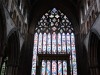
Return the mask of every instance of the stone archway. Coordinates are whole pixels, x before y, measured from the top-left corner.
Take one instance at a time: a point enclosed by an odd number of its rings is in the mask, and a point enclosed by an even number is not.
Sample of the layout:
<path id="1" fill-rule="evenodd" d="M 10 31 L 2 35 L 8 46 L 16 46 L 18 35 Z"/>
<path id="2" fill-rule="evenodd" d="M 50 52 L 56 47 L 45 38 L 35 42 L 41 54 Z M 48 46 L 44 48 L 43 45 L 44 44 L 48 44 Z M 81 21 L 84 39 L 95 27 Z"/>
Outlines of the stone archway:
<path id="1" fill-rule="evenodd" d="M 0 64 L 1 66 L 2 58 L 3 54 L 6 42 L 5 39 L 6 41 L 6 21 L 3 7 L 1 3 L 0 4 Z"/>
<path id="2" fill-rule="evenodd" d="M 4 54 L 2 61 L 2 65 L 6 62 L 5 67 L 4 65 L 5 69 L 3 74 L 6 75 L 4 74 L 9 75 L 17 75 L 18 68 L 19 58 L 20 47 L 19 40 L 18 36 L 16 31 L 11 34 L 11 35 L 8 39 L 7 44 L 5 49 Z M 2 73 L 2 68 L 1 71 Z M 6 61 L 5 60 L 6 58 Z"/>
<path id="3" fill-rule="evenodd" d="M 89 69 L 90 75 L 99 75 L 100 73 L 99 74 L 100 69 L 99 64 L 100 66 L 100 59 L 99 61 L 100 51 L 100 45 L 99 47 L 100 43 L 100 40 L 98 36 L 94 33 L 92 32 L 90 35 L 89 46 L 89 50 L 88 54 L 89 60 Z"/>

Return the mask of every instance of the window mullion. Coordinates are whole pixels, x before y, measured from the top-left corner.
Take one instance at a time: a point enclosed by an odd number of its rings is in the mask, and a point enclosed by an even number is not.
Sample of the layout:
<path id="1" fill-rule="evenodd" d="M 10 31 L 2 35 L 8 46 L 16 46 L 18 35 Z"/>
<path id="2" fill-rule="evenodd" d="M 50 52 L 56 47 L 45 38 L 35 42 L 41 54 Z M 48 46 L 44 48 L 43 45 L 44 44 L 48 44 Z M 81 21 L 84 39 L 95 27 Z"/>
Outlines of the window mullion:
<path id="1" fill-rule="evenodd" d="M 58 31 L 56 34 L 56 54 L 58 54 Z"/>
<path id="2" fill-rule="evenodd" d="M 48 42 L 48 33 L 46 33 L 46 55 L 47 53 L 47 48 L 48 44 L 47 46 Z"/>
<path id="3" fill-rule="evenodd" d="M 63 75 L 63 60 L 61 60 L 62 66 L 62 75 Z"/>
<path id="4" fill-rule="evenodd" d="M 38 51 L 39 43 L 39 34 L 38 32 L 38 37 L 37 48 L 37 53 L 38 55 Z"/>
<path id="5" fill-rule="evenodd" d="M 57 66 L 57 75 L 58 75 L 58 60 L 56 60 Z"/>
<path id="6" fill-rule="evenodd" d="M 47 60 L 45 60 L 45 65 L 46 63 L 45 70 L 45 75 L 46 75 L 47 71 L 46 72 L 47 68 Z"/>
<path id="7" fill-rule="evenodd" d="M 52 60 L 50 60 L 51 64 L 50 66 L 51 66 L 50 70 L 51 68 L 51 75 L 52 75 Z"/>
<path id="8" fill-rule="evenodd" d="M 61 35 L 61 53 L 59 54 L 62 54 L 62 32 Z"/>
<path id="9" fill-rule="evenodd" d="M 50 35 L 51 41 L 50 39 L 51 43 L 51 51 L 50 51 L 52 55 L 52 29 L 50 23 L 49 21 L 49 23 L 50 27 L 49 25 L 50 29 Z M 49 18 L 49 20 L 50 20 L 50 19 Z"/>
<path id="10" fill-rule="evenodd" d="M 43 39 L 44 35 L 43 30 L 42 32 L 42 48 L 41 52 L 43 55 L 43 45 L 44 47 L 43 43 L 44 37 Z"/>

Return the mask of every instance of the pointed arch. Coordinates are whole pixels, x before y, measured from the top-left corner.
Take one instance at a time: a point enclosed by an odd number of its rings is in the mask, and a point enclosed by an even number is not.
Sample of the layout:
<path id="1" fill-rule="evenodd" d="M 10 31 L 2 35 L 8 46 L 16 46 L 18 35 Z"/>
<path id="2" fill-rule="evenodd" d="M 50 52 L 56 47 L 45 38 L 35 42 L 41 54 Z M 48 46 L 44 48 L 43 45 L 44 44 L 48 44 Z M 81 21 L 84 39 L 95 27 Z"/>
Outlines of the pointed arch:
<path id="1" fill-rule="evenodd" d="M 32 74 L 30 75 L 35 75 L 37 73 L 36 70 L 38 66 L 40 69 L 40 74 L 44 75 L 48 75 L 52 74 L 53 75 L 57 75 L 59 73 L 61 75 L 65 74 L 66 75 L 68 74 L 66 73 L 73 75 L 77 75 L 77 67 L 76 58 L 75 41 L 74 30 L 71 23 L 67 17 L 66 15 L 59 10 L 56 9 L 56 8 L 52 8 L 54 9 L 50 10 L 46 13 L 45 13 L 37 24 L 35 30 L 34 43 L 32 65 Z M 65 57 L 63 58 L 62 59 L 62 54 Z M 69 56 L 70 58 L 66 59 L 68 58 L 65 56 Z M 68 63 L 69 62 L 71 63 Z M 38 64 L 39 63 L 41 64 Z"/>

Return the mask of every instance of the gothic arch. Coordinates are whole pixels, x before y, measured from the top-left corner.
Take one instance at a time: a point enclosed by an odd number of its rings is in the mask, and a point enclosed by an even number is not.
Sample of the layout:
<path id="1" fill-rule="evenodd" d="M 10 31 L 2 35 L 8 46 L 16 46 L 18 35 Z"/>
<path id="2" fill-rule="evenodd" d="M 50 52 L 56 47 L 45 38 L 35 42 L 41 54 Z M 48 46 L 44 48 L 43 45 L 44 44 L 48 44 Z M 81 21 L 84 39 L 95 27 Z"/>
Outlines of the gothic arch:
<path id="1" fill-rule="evenodd" d="M 56 8 L 52 8 L 54 9 L 49 10 L 45 13 L 44 14 L 37 23 L 36 25 L 34 37 L 34 45 L 33 49 L 32 70 L 32 75 L 34 75 L 39 74 L 39 75 L 41 74 L 40 73 L 44 75 L 45 72 L 48 73 L 49 74 L 55 74 L 54 73 L 53 71 L 49 69 L 50 71 L 49 73 L 47 71 L 43 72 L 45 71 L 40 70 L 42 69 L 41 66 L 43 63 L 48 64 L 46 63 L 55 64 L 57 65 L 51 65 L 54 66 L 58 65 L 59 68 L 60 67 L 60 69 L 64 69 L 64 70 L 59 72 L 56 67 L 56 74 L 64 74 L 66 75 L 68 73 L 70 75 L 70 74 L 73 75 L 73 74 L 77 75 L 76 58 L 76 54 L 75 41 L 74 30 L 72 24 L 67 16 L 63 13 L 62 12 L 62 11 Z M 59 57 L 62 55 L 63 58 Z M 42 46 L 42 42 L 43 44 L 43 49 Z M 40 65 L 36 65 L 36 63 L 38 64 Z M 59 62 L 60 64 L 60 66 L 58 64 Z M 47 39 L 48 41 L 46 44 Z M 51 40 L 52 42 L 49 41 Z M 72 65 L 74 66 L 69 66 Z M 39 36 L 39 40 L 38 38 Z M 38 41 L 38 45 L 37 43 Z M 70 54 L 70 58 L 69 56 Z M 51 59 L 50 57 L 51 55 Z M 46 69 L 48 69 L 47 67 Z M 61 41 L 58 41 L 59 40 Z M 40 62 L 41 61 L 43 62 Z"/>
<path id="2" fill-rule="evenodd" d="M 32 59 L 32 54 L 33 46 L 33 42 L 34 36 L 32 34 L 28 34 L 26 37 L 24 42 L 23 43 L 20 54 L 19 64 L 18 75 L 31 75 Z"/>
<path id="3" fill-rule="evenodd" d="M 18 67 L 19 59 L 20 45 L 19 41 L 19 37 L 16 31 L 14 31 L 8 38 L 6 47 L 4 53 L 3 59 L 2 60 L 1 73 L 9 75 L 17 75 Z M 5 65 L 4 66 L 4 64 L 5 64 Z"/>
<path id="4" fill-rule="evenodd" d="M 3 7 L 3 6 L 0 2 L 0 57 L 2 57 L 5 46 L 6 42 L 5 39 L 6 41 L 6 33 L 7 35 L 6 30 L 6 22 L 5 15 Z"/>
<path id="5" fill-rule="evenodd" d="M 78 38 L 80 30 L 78 29 L 80 29 L 78 23 L 77 19 L 78 21 L 77 17 L 79 16 L 75 16 L 78 14 L 73 13 L 78 11 L 76 10 L 72 10 L 73 8 L 73 6 L 69 5 L 71 3 L 67 2 L 63 3 L 62 0 L 60 3 L 60 0 L 57 1 L 59 2 L 54 1 L 54 2 L 51 0 L 52 1 L 47 0 L 49 1 L 46 0 L 44 1 L 40 2 L 42 1 L 39 2 L 38 0 L 33 6 L 35 8 L 32 8 L 32 11 L 30 13 L 31 16 L 29 20 L 29 33 L 33 34 L 34 36 L 35 31 L 34 33 L 36 25 L 39 20 L 42 16 L 44 14 L 49 10 L 53 10 L 51 9 L 56 8 L 61 11 L 68 17 L 71 22 L 74 29 L 75 36 L 75 40 L 78 40 L 75 42 L 76 46 L 76 53 L 79 53 L 79 46 L 78 48 L 79 45 L 79 41 L 80 43 L 79 38 L 80 40 L 79 36 Z M 81 63 L 79 62 L 80 58 L 78 58 L 79 56 L 79 54 L 77 54 L 77 64 Z"/>
<path id="6" fill-rule="evenodd" d="M 29 18 L 31 18 L 29 22 L 30 22 L 29 31 L 30 33 L 34 34 L 34 29 L 36 25 L 40 18 L 41 17 L 43 17 L 41 16 L 49 10 L 53 10 L 51 9 L 56 8 L 62 11 L 69 19 L 72 23 L 73 25 L 74 30 L 75 28 L 75 33 L 78 33 L 79 31 L 78 26 L 77 15 L 76 17 L 77 13 L 76 15 L 77 10 L 73 10 L 74 7 L 76 9 L 74 6 L 69 4 L 71 2 L 68 1 L 67 3 L 66 0 L 64 4 L 64 2 L 59 0 L 58 1 L 54 1 L 50 0 L 52 1 L 48 0 L 49 1 L 44 0 L 46 1 L 37 1 L 36 4 L 33 5 L 34 9 L 33 7 L 31 13 L 30 11 L 31 17 Z"/>
<path id="7" fill-rule="evenodd" d="M 88 53 L 88 57 L 89 61 L 88 59 L 89 65 L 89 71 L 90 75 L 93 75 L 91 74 L 95 75 L 99 75 L 100 74 L 99 70 L 100 72 L 100 66 L 99 68 L 100 64 L 99 66 L 100 62 L 99 58 L 100 54 L 100 45 L 99 47 L 100 43 L 100 39 L 98 33 L 96 31 L 92 31 L 90 34 L 89 40 L 89 44 L 88 49 L 89 50 Z"/>
<path id="8" fill-rule="evenodd" d="M 85 70 L 83 71 L 85 75 L 89 75 L 89 68 L 88 55 L 88 51 L 84 43 L 82 48 L 84 48 L 80 50 L 82 50 L 82 55 L 83 53 L 82 58 L 83 62 L 81 64 L 83 63 L 85 65 L 82 65 L 82 68 Z"/>

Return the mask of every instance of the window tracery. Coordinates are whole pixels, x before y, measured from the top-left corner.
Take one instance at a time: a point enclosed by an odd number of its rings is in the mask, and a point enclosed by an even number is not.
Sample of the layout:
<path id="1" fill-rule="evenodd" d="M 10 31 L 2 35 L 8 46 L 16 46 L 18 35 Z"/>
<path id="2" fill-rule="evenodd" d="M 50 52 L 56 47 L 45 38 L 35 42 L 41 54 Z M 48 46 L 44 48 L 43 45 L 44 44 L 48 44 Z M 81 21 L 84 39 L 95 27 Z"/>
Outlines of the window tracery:
<path id="1" fill-rule="evenodd" d="M 47 11 L 49 12 L 44 14 L 36 26 L 35 30 L 34 39 L 33 55 L 32 64 L 32 75 L 36 75 L 36 69 L 38 54 L 47 55 L 59 55 L 64 54 L 62 55 L 70 54 L 70 67 L 71 75 L 77 75 L 77 71 L 76 56 L 75 43 L 74 30 L 73 30 L 71 22 L 69 20 L 66 15 L 64 15 L 61 11 L 56 9 L 57 8 L 52 8 L 54 9 Z M 48 59 L 44 60 L 43 58 L 41 65 L 42 63 L 41 74 L 42 75 L 67 75 L 67 69 L 68 67 L 67 60 L 58 60 L 60 59 L 55 60 L 51 59 L 47 60 Z"/>

